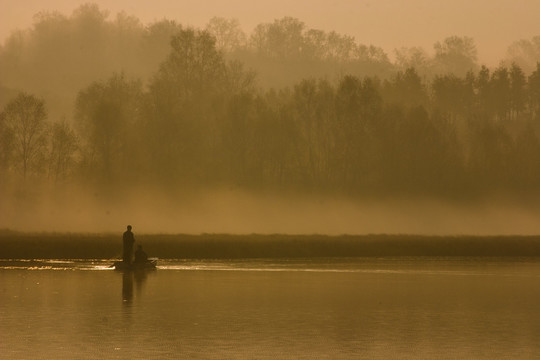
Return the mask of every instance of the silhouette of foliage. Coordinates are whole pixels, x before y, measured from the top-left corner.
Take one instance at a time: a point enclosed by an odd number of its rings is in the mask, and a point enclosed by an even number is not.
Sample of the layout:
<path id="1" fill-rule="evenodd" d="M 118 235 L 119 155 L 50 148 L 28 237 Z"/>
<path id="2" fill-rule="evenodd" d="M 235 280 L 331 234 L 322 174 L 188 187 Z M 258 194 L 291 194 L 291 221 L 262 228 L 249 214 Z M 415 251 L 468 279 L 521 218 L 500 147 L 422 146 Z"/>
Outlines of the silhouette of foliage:
<path id="1" fill-rule="evenodd" d="M 6 105 L 1 115 L 2 120 L 3 136 L 12 146 L 9 152 L 5 156 L 11 155 L 14 167 L 22 173 L 24 179 L 31 174 L 39 174 L 44 168 L 46 159 L 44 154 L 47 143 L 47 125 L 46 121 L 47 115 L 45 108 L 44 102 L 32 95 L 21 93 L 13 100 Z M 4 162 L 10 161 L 5 158 Z"/>
<path id="2" fill-rule="evenodd" d="M 436 43 L 433 56 L 419 48 L 398 49 L 395 63 L 377 46 L 360 44 L 351 36 L 309 28 L 301 21 L 290 16 L 259 25 L 249 34 L 243 33 L 237 21 L 213 17 L 204 31 L 186 27 L 165 19 L 145 26 L 137 19 L 122 12 L 111 20 L 108 13 L 91 4 L 76 9 L 70 17 L 57 13 L 41 13 L 32 29 L 13 33 L 0 48 L 0 86 L 10 98 L 3 99 L 0 121 L 0 166 L 3 181 L 16 174 L 45 174 L 46 167 L 51 181 L 83 179 L 84 186 L 126 187 L 150 183 L 162 189 L 192 189 L 219 186 L 237 186 L 256 190 L 337 192 L 359 196 L 402 195 L 454 197 L 498 191 L 516 193 L 524 190 L 540 195 L 540 174 L 537 169 L 540 128 L 540 63 L 525 68 L 519 60 L 493 69 L 478 65 L 476 48 L 472 38 L 453 36 Z M 535 60 L 534 40 L 517 44 L 516 49 Z M 45 103 L 53 120 L 66 118 L 65 122 L 46 123 Z"/>

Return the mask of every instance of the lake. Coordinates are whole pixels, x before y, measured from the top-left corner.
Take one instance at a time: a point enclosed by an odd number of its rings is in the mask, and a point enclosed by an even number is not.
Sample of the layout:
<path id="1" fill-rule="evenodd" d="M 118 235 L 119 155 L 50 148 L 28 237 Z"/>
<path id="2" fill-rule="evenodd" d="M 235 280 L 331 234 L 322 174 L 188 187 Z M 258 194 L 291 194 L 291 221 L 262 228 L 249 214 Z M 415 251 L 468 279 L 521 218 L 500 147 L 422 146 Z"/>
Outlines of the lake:
<path id="1" fill-rule="evenodd" d="M 540 258 L 406 257 L 378 258 L 342 258 L 206 261 L 160 260 L 158 270 L 142 273 L 122 273 L 108 268 L 113 260 L 0 260 L 0 358 L 11 359 L 297 359 L 434 359 L 473 359 L 536 358 L 540 352 Z"/>

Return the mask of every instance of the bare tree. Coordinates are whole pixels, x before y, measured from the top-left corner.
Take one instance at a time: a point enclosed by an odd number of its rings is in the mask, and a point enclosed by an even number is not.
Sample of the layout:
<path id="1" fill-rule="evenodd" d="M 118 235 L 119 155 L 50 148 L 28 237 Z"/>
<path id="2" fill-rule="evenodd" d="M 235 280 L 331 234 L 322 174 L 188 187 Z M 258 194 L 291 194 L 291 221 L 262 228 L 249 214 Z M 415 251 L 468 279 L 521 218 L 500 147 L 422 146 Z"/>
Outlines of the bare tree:
<path id="1" fill-rule="evenodd" d="M 441 73 L 453 73 L 460 76 L 464 75 L 469 71 L 477 69 L 477 50 L 473 39 L 469 37 L 452 36 L 445 38 L 442 42 L 438 42 L 434 44 L 435 55 L 434 60 L 434 64 L 436 72 Z"/>
<path id="2" fill-rule="evenodd" d="M 51 135 L 51 144 L 49 156 L 49 177 L 54 177 L 54 181 L 57 182 L 64 178 L 66 178 L 75 163 L 75 155 L 78 149 L 78 139 L 74 132 L 65 121 L 53 123 Z"/>
<path id="3" fill-rule="evenodd" d="M 216 38 L 216 48 L 227 52 L 231 52 L 240 48 L 246 45 L 247 38 L 244 32 L 243 32 L 237 19 L 228 19 L 217 17 L 212 17 L 206 27 L 207 31 Z"/>
<path id="4" fill-rule="evenodd" d="M 13 160 L 15 167 L 20 167 L 25 180 L 30 172 L 39 172 L 42 168 L 44 163 L 47 143 L 47 125 L 46 121 L 47 115 L 45 108 L 44 102 L 32 95 L 24 93 L 20 93 L 16 98 L 7 104 L 3 111 L 2 116 L 6 130 L 10 132 L 13 140 Z"/>

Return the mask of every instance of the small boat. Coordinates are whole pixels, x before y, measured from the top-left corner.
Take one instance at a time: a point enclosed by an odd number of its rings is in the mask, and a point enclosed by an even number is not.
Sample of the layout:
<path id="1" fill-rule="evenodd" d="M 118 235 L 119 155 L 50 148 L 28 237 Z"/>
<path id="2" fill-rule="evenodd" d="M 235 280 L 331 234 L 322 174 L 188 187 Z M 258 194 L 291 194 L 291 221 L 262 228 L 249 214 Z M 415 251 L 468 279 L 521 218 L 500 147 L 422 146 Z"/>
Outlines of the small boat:
<path id="1" fill-rule="evenodd" d="M 155 270 L 157 265 L 157 259 L 150 259 L 143 263 L 141 262 L 138 263 L 136 262 L 129 264 L 127 264 L 122 261 L 115 261 L 112 267 L 116 270 L 127 271 L 153 270 Z"/>

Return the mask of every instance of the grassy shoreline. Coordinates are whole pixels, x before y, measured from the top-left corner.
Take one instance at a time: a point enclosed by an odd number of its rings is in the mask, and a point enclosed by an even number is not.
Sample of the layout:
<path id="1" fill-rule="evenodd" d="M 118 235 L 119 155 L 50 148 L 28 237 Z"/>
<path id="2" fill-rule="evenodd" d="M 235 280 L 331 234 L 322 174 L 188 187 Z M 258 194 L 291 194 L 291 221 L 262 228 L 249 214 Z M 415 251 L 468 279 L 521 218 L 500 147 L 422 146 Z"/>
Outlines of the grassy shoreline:
<path id="1" fill-rule="evenodd" d="M 531 256 L 540 257 L 540 236 L 432 236 L 410 235 L 343 235 L 337 236 L 315 235 L 262 235 L 258 234 L 246 235 L 216 234 L 189 235 L 185 234 L 168 235 L 162 234 L 136 235 L 136 243 L 140 243 L 151 257 L 168 258 L 199 259 L 277 258 L 401 256 L 510 256 L 514 257 Z M 93 259 L 105 259 L 119 257 L 121 252 L 121 234 L 30 233 L 0 231 L 0 259 L 65 259 L 70 258 Z"/>

